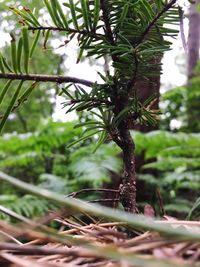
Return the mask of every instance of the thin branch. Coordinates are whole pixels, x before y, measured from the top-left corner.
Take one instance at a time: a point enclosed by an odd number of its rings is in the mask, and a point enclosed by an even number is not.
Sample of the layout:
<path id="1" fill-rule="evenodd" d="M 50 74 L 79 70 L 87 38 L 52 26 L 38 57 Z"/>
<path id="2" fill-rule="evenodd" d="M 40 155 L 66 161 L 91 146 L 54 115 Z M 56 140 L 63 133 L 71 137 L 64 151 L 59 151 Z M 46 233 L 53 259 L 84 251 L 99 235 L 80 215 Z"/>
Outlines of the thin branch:
<path id="1" fill-rule="evenodd" d="M 0 212 L 5 214 L 12 218 L 16 219 L 23 222 L 30 223 L 31 221 L 27 218 L 19 214 L 18 214 L 15 212 L 1 205 L 0 206 Z"/>
<path id="2" fill-rule="evenodd" d="M 85 98 L 81 99 L 74 99 L 67 101 L 69 102 L 65 104 L 68 105 L 72 105 L 82 103 L 84 102 L 85 103 L 91 104 L 89 103 L 96 105 L 105 104 L 110 105 L 112 104 L 109 100 L 105 99 L 89 98 Z"/>
<path id="3" fill-rule="evenodd" d="M 101 203 L 105 202 L 103 203 L 108 202 L 114 202 L 112 203 L 116 202 L 119 202 L 120 199 L 118 198 L 110 198 L 112 199 L 108 198 L 110 199 L 99 199 L 87 201 L 90 203 L 99 203 L 103 202 Z"/>
<path id="4" fill-rule="evenodd" d="M 101 0 L 101 3 L 102 15 L 105 26 L 104 30 L 105 34 L 105 36 L 107 40 L 110 44 L 114 46 L 116 45 L 115 42 L 113 35 L 113 34 L 110 24 L 109 9 L 108 0 Z M 113 61 L 118 61 L 117 56 L 118 55 L 113 55 L 111 56 Z"/>
<path id="5" fill-rule="evenodd" d="M 31 245 L 26 246 L 22 246 L 15 244 L 4 242 L 0 242 L 0 250 L 9 250 L 9 252 L 15 251 L 13 252 L 19 252 L 23 253 L 23 255 L 29 254 L 42 255 L 56 255 L 54 254 L 76 257 L 80 256 L 80 252 L 79 251 L 75 251 L 67 250 L 64 248 L 47 248 L 39 246 Z M 81 251 L 81 257 L 94 257 L 94 255 L 86 251 L 85 250 L 83 254 Z"/>
<path id="6" fill-rule="evenodd" d="M 93 188 L 84 188 L 86 189 L 82 189 L 76 192 L 73 192 L 66 196 L 69 197 L 73 197 L 73 198 L 80 194 L 90 192 L 107 192 L 118 193 L 119 191 L 120 190 L 112 189 L 96 188 L 97 189 Z"/>
<path id="7" fill-rule="evenodd" d="M 52 82 L 61 84 L 62 83 L 75 83 L 84 85 L 90 87 L 94 86 L 94 82 L 89 81 L 84 79 L 80 79 L 75 77 L 55 75 L 48 75 L 30 74 L 24 74 L 6 73 L 0 73 L 0 79 L 20 80 L 25 81 L 47 82 Z"/>
<path id="8" fill-rule="evenodd" d="M 85 30 L 80 30 L 69 28 L 65 29 L 67 28 L 58 27 L 48 26 L 41 26 L 35 27 L 31 26 L 27 29 L 30 30 L 34 31 L 38 30 L 42 30 L 41 31 L 45 30 L 65 32 L 75 34 L 79 34 L 91 37 L 97 39 L 95 40 L 100 40 L 105 39 L 105 35 L 101 34 L 98 34 L 91 31 L 89 32 Z"/>
<path id="9" fill-rule="evenodd" d="M 161 16 L 171 8 L 177 1 L 178 0 L 172 0 L 166 5 L 165 5 L 163 9 L 159 12 L 148 26 L 143 33 L 141 37 L 138 41 L 137 44 L 139 44 L 144 40 L 146 36 L 158 20 Z"/>
<path id="10" fill-rule="evenodd" d="M 107 38 L 112 45 L 116 45 L 115 44 L 112 31 L 110 25 L 109 11 L 108 4 L 108 0 L 101 0 L 101 6 L 103 15 L 103 19 L 105 26 L 105 33 Z"/>
<path id="11" fill-rule="evenodd" d="M 171 0 L 168 4 L 164 6 L 164 7 L 157 15 L 148 26 L 143 33 L 139 40 L 138 39 L 137 45 L 139 45 L 145 38 L 149 32 L 161 16 L 173 6 L 177 1 L 178 0 Z M 136 53 L 134 53 L 135 65 L 136 68 L 135 69 L 133 77 L 129 82 L 128 85 L 128 91 L 130 92 L 132 89 L 135 83 L 137 77 L 138 67 L 138 62 L 137 58 Z"/>

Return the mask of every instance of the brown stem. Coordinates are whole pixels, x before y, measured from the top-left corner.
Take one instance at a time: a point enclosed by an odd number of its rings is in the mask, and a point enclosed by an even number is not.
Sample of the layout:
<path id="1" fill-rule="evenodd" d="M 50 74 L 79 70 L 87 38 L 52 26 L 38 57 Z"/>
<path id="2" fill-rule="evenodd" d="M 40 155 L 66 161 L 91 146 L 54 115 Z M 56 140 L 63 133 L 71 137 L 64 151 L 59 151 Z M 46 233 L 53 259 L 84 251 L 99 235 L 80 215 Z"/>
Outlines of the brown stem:
<path id="1" fill-rule="evenodd" d="M 28 29 L 32 31 L 41 31 L 45 30 L 56 31 L 62 32 L 61 31 L 74 34 L 79 34 L 91 37 L 97 40 L 101 40 L 106 38 L 105 37 L 103 34 L 98 34 L 93 32 L 89 32 L 84 30 L 78 30 L 70 28 L 65 28 L 49 26 L 40 26 L 36 27 L 30 26 Z"/>
<path id="2" fill-rule="evenodd" d="M 25 81 L 29 80 L 30 81 L 42 82 L 46 82 L 65 83 L 76 83 L 84 85 L 90 87 L 91 87 L 95 84 L 93 82 L 86 80 L 68 76 L 52 75 L 47 75 L 29 74 L 24 74 L 6 73 L 0 73 L 0 79 L 20 80 Z"/>
<path id="3" fill-rule="evenodd" d="M 135 157 L 134 152 L 135 146 L 129 130 L 127 129 L 126 125 L 122 124 L 121 124 L 119 128 L 119 134 L 122 144 L 123 157 L 124 167 L 124 171 L 122 183 L 120 186 L 120 200 L 126 212 L 135 213 L 137 212 L 136 199 L 136 182 L 135 161 Z"/>
<path id="4" fill-rule="evenodd" d="M 103 202 L 101 203 L 109 202 L 113 202 L 111 203 L 116 202 L 120 201 L 119 200 L 119 198 L 112 198 L 108 199 L 98 199 L 89 201 L 89 203 L 98 203 L 101 202 L 99 203 Z"/>
<path id="5" fill-rule="evenodd" d="M 109 5 L 108 0 L 101 0 L 102 17 L 104 22 L 105 27 L 104 29 L 105 37 L 109 43 L 113 46 L 115 46 L 116 45 L 113 34 L 110 24 L 110 9 Z M 117 56 L 118 55 L 111 55 L 113 61 L 118 61 Z"/>
<path id="6" fill-rule="evenodd" d="M 118 190 L 111 189 L 99 188 L 84 188 L 86 189 L 82 189 L 78 191 L 70 193 L 70 194 L 66 196 L 68 197 L 77 197 L 77 195 L 79 195 L 83 193 L 94 192 L 109 192 L 118 193 Z"/>
<path id="7" fill-rule="evenodd" d="M 136 182 L 135 161 L 135 157 L 134 152 L 135 146 L 129 130 L 129 125 L 126 118 L 121 121 L 121 122 L 116 128 L 115 130 L 110 133 L 112 139 L 121 149 L 123 153 L 124 173 L 123 172 L 122 182 L 119 188 L 119 195 L 120 201 L 124 207 L 125 211 L 132 213 L 137 213 L 136 198 Z M 127 94 L 118 94 L 116 93 L 112 100 L 115 104 L 114 113 L 116 118 L 120 112 L 128 105 L 129 95 Z M 115 85 L 114 91 L 117 92 L 117 85 Z"/>
<path id="8" fill-rule="evenodd" d="M 111 28 L 110 23 L 109 10 L 110 12 L 109 7 L 108 0 L 101 0 L 101 3 L 102 15 L 105 26 L 105 34 L 107 38 L 112 45 L 116 45 L 115 44 L 112 31 Z"/>
<path id="9" fill-rule="evenodd" d="M 68 250 L 61 248 L 48 248 L 37 246 L 32 245 L 26 246 L 21 246 L 17 244 L 14 244 L 6 242 L 0 242 L 0 250 L 9 250 L 9 252 L 13 251 L 18 252 L 22 252 L 24 256 L 25 255 L 31 253 L 33 256 L 33 254 L 40 255 L 56 255 L 54 254 L 63 255 L 69 255 L 72 257 L 77 257 L 79 256 L 79 252 L 78 251 L 74 251 Z M 85 256 L 88 257 L 89 257 L 89 255 Z M 6 254 L 4 254 L 4 258 L 5 256 Z M 3 252 L 5 253 L 5 251 Z M 93 255 L 92 257 L 94 257 Z M 83 255 L 82 256 L 83 258 Z"/>

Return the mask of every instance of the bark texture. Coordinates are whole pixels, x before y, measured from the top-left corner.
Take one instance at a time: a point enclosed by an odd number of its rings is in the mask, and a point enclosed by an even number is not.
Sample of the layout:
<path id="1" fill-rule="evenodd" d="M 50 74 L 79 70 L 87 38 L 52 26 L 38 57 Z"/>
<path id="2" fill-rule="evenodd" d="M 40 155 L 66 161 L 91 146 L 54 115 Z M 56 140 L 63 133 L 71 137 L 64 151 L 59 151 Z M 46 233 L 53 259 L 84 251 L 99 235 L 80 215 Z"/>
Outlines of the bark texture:
<path id="1" fill-rule="evenodd" d="M 191 79 L 193 77 L 194 73 L 194 68 L 196 67 L 199 57 L 200 37 L 200 14 L 196 9 L 198 4 L 200 4 L 200 0 L 196 0 L 195 2 L 197 2 L 195 4 L 191 4 L 189 11 L 189 25 L 188 44 L 188 60 L 187 73 L 188 79 Z"/>
<path id="2" fill-rule="evenodd" d="M 189 11 L 189 23 L 188 44 L 188 52 L 187 65 L 188 91 L 187 112 L 187 126 L 190 131 L 195 132 L 199 132 L 200 130 L 200 126 L 199 121 L 200 117 L 199 104 L 200 99 L 199 94 L 195 93 L 196 88 L 192 84 L 190 81 L 196 75 L 195 72 L 195 68 L 197 65 L 199 59 L 200 37 L 200 14 L 196 9 L 198 4 L 200 4 L 200 0 L 195 0 L 196 4 L 191 4 Z M 194 94 L 196 94 L 195 98 Z"/>
<path id="3" fill-rule="evenodd" d="M 126 212 L 135 213 L 137 212 L 136 197 L 136 182 L 135 163 L 134 149 L 135 149 L 134 143 L 130 134 L 129 130 L 122 126 L 120 130 L 120 135 L 123 145 L 122 147 L 123 153 L 124 170 L 122 182 L 119 189 L 120 193 L 120 200 Z"/>

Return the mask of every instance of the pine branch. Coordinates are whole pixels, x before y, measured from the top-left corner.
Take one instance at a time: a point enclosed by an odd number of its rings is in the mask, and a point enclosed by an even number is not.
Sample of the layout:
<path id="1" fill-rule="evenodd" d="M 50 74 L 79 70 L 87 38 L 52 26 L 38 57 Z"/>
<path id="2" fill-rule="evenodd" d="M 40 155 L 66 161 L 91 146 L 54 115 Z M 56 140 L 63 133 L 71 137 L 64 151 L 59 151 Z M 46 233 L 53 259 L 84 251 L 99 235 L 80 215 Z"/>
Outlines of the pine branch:
<path id="1" fill-rule="evenodd" d="M 69 28 L 65 29 L 67 28 L 56 27 L 50 26 L 41 26 L 35 27 L 31 26 L 27 29 L 29 30 L 36 31 L 41 30 L 39 31 L 47 30 L 54 31 L 65 32 L 75 34 L 79 34 L 94 38 L 94 39 L 99 40 L 105 39 L 105 35 L 101 34 L 97 34 L 97 33 L 91 31 L 89 32 L 84 30 L 80 30 Z"/>
<path id="2" fill-rule="evenodd" d="M 76 104 L 85 102 L 86 103 L 92 102 L 92 104 L 96 105 L 105 104 L 110 105 L 112 104 L 109 100 L 105 99 L 89 98 L 84 98 L 82 99 L 73 99 L 69 100 L 68 106 L 69 105 Z"/>
<path id="3" fill-rule="evenodd" d="M 164 6 L 164 7 L 157 15 L 148 26 L 143 33 L 141 37 L 138 41 L 137 43 L 138 45 L 142 43 L 142 42 L 150 31 L 155 24 L 161 16 L 171 8 L 177 1 L 178 0 L 171 0 L 168 4 Z M 133 77 L 129 82 L 127 87 L 129 92 L 131 91 L 135 83 L 137 77 L 138 67 L 138 62 L 136 54 L 134 52 L 135 64 L 135 68 L 136 66 Z"/>
<path id="4" fill-rule="evenodd" d="M 17 80 L 26 81 L 45 82 L 52 82 L 61 84 L 62 83 L 73 83 L 80 84 L 90 87 L 92 87 L 94 84 L 95 83 L 87 80 L 81 79 L 75 77 L 54 75 L 48 75 L 30 74 L 24 74 L 6 73 L 0 73 L 0 79 L 4 79 Z"/>
<path id="5" fill-rule="evenodd" d="M 135 62 L 135 71 L 134 71 L 132 79 L 128 82 L 127 87 L 127 91 L 129 94 L 132 90 L 135 84 L 137 76 L 139 66 L 138 65 L 138 61 L 136 52 L 133 53 L 133 54 Z"/>
<path id="6" fill-rule="evenodd" d="M 101 3 L 102 15 L 105 26 L 104 30 L 105 34 L 105 36 L 107 40 L 110 44 L 114 46 L 116 45 L 115 42 L 113 35 L 113 34 L 110 24 L 109 9 L 108 0 L 101 0 Z M 118 61 L 117 56 L 118 55 L 111 55 L 113 61 Z"/>
<path id="7" fill-rule="evenodd" d="M 103 19 L 105 26 L 105 33 L 108 40 L 112 45 L 116 45 L 115 44 L 112 31 L 110 25 L 109 11 L 108 0 L 101 0 L 101 6 L 103 15 Z"/>
<path id="8" fill-rule="evenodd" d="M 162 15 L 170 9 L 177 1 L 178 0 L 172 0 L 167 4 L 166 4 L 162 10 L 158 13 L 148 26 L 143 33 L 141 37 L 138 41 L 137 43 L 138 45 L 141 44 L 141 43 L 145 38 L 149 32 L 159 19 Z"/>

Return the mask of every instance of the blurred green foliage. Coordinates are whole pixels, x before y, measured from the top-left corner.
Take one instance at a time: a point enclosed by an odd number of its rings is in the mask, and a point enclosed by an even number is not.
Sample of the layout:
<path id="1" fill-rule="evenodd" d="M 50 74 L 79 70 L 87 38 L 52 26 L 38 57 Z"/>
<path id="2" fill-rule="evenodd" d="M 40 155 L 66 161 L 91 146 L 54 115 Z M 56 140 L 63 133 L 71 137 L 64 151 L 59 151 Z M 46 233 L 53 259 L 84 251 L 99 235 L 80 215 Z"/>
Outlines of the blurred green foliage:
<path id="1" fill-rule="evenodd" d="M 5 172 L 29 183 L 37 184 L 40 187 L 64 194 L 68 194 L 77 190 L 88 187 L 93 188 L 102 186 L 104 182 L 110 182 L 111 173 L 119 173 L 122 167 L 122 163 L 119 156 L 118 158 L 119 150 L 115 144 L 108 144 L 102 145 L 100 149 L 94 154 L 93 152 L 95 144 L 95 137 L 87 141 L 82 144 L 69 149 L 66 145 L 77 139 L 83 131 L 82 127 L 74 129 L 76 122 L 70 122 L 64 123 L 51 121 L 44 125 L 37 131 L 33 133 L 19 134 L 16 133 L 3 135 L 0 139 L 0 167 L 1 171 Z M 29 197 L 27 195 L 19 191 L 7 184 L 2 183 L 1 190 L 2 197 L 0 200 L 0 204 L 10 208 L 17 212 L 26 216 L 36 216 L 40 213 L 45 213 L 50 206 L 41 201 L 41 206 L 36 210 L 34 206 L 38 206 L 40 200 L 35 196 L 23 206 L 23 202 Z"/>
<path id="2" fill-rule="evenodd" d="M 177 87 L 168 91 L 162 95 L 162 101 L 164 107 L 162 111 L 164 115 L 164 119 L 161 122 L 161 127 L 164 129 L 171 130 L 170 126 L 170 122 L 174 119 L 181 123 L 179 128 L 175 131 L 182 131 L 190 133 L 191 132 L 196 132 L 196 133 L 200 132 L 200 111 L 199 107 L 200 99 L 200 62 L 199 62 L 194 73 L 196 75 L 189 81 L 188 85 Z"/>
<path id="3" fill-rule="evenodd" d="M 54 110 L 58 88 L 57 86 L 51 83 L 43 83 L 38 86 L 37 85 L 31 94 L 31 102 L 29 99 L 13 113 L 8 119 L 3 132 L 11 132 L 15 131 L 19 133 L 31 132 L 35 131 L 40 123 L 42 124 L 44 120 L 47 120 L 52 114 Z M 38 74 L 36 73 L 44 74 L 49 73 L 50 75 L 55 74 L 62 74 L 64 70 L 63 61 L 63 57 L 57 54 L 50 47 L 46 47 L 49 49 L 44 49 L 44 37 L 40 39 L 39 45 L 35 49 L 34 56 L 30 60 L 30 72 Z M 1 23 L 1 31 L 10 33 L 19 21 L 19 17 L 15 14 L 13 12 L 9 11 L 9 7 L 13 6 L 18 7 L 27 5 L 27 1 L 1 1 L 0 6 L 0 13 L 4 22 L 7 24 Z M 11 87 L 8 91 L 7 95 L 1 104 L 1 115 L 4 113 L 16 86 L 16 82 L 14 82 Z M 45 14 L 45 10 L 41 9 L 43 5 L 41 1 L 28 1 L 29 8 L 33 8 L 35 12 L 42 12 L 43 16 Z M 6 46 L 1 49 L 3 56 L 7 58 L 7 63 L 11 66 L 10 49 L 10 45 L 6 43 Z M 35 32 L 30 32 L 31 43 L 34 39 L 36 34 Z M 0 80 L 0 88 L 3 88 L 5 80 Z M 28 86 L 26 82 L 26 85 L 23 85 L 23 90 L 24 92 Z M 19 31 L 15 31 L 15 35 L 19 35 Z M 53 35 L 52 38 L 53 41 Z"/>
<path id="4" fill-rule="evenodd" d="M 5 172 L 29 183 L 35 184 L 42 188 L 44 188 L 67 195 L 72 192 L 85 188 L 95 188 L 102 187 L 105 182 L 109 182 L 111 178 L 111 174 L 119 174 L 122 167 L 122 161 L 119 155 L 120 151 L 114 143 L 104 144 L 93 154 L 93 151 L 97 137 L 93 137 L 87 141 L 67 149 L 67 145 L 80 137 L 83 131 L 82 127 L 73 129 L 77 122 L 71 122 L 63 123 L 50 121 L 35 132 L 23 134 L 5 134 L 0 140 L 0 169 Z M 145 134 L 138 132 L 132 132 L 136 142 L 136 151 L 137 155 L 144 155 L 146 162 L 150 162 L 142 166 L 138 174 L 138 180 L 144 182 L 145 186 L 144 191 L 150 192 L 151 196 L 159 189 L 162 198 L 166 212 L 175 215 L 186 216 L 190 211 L 193 205 L 193 201 L 198 198 L 200 187 L 199 179 L 200 175 L 200 134 L 174 133 L 163 131 L 156 131 Z M 23 201 L 30 197 L 7 184 L 3 183 L 1 187 L 1 193 L 0 204 L 10 208 L 19 213 L 31 217 L 47 211 L 51 206 L 41 200 L 40 208 L 36 209 L 40 200 L 35 196 L 23 206 Z M 158 200 L 154 198 L 141 199 L 140 207 L 145 201 L 149 201 L 158 211 Z M 86 195 L 90 200 L 96 198 L 95 194 Z M 198 209 L 195 209 L 195 216 L 198 216 Z"/>
<path id="5" fill-rule="evenodd" d="M 18 133 L 6 134 L 0 139 L 0 169 L 26 182 L 36 184 L 40 187 L 49 189 L 63 194 L 67 194 L 88 187 L 101 187 L 104 183 L 109 181 L 112 173 L 119 173 L 122 167 L 122 162 L 119 156 L 119 151 L 113 143 L 103 145 L 93 154 L 94 147 L 97 140 L 95 136 L 74 147 L 67 148 L 68 144 L 77 140 L 84 130 L 84 126 L 74 130 L 75 122 L 65 123 L 56 122 L 43 123 L 44 119 L 49 118 L 52 113 L 56 87 L 49 84 L 41 84 L 40 89 L 36 88 L 30 100 L 10 117 L 3 132 L 11 132 L 15 131 Z M 197 218 L 199 214 L 200 166 L 200 126 L 199 120 L 200 80 L 197 73 L 188 86 L 176 88 L 165 93 L 162 98 L 165 103 L 164 115 L 165 119 L 161 126 L 165 129 L 170 130 L 170 122 L 175 119 L 181 122 L 180 132 L 174 133 L 163 131 L 158 131 L 145 134 L 137 132 L 133 133 L 136 143 L 136 155 L 144 155 L 146 161 L 138 174 L 139 180 L 144 182 L 145 186 L 143 190 L 153 194 L 158 188 L 163 199 L 165 211 L 174 214 L 188 215 Z M 26 194 L 14 188 L 7 184 L 3 183 L 0 190 L 0 204 L 28 217 L 38 216 L 53 207 L 50 203 L 43 199 Z M 40 46 L 35 52 L 35 56 L 31 60 L 31 73 L 39 73 L 60 74 L 60 68 L 54 68 L 63 62 L 50 49 L 46 50 L 42 49 L 43 44 L 40 40 Z M 3 12 L 3 21 L 7 21 L 11 28 L 5 29 L 10 32 L 17 22 L 18 18 L 10 12 Z M 40 9 L 43 5 L 41 1 L 29 1 L 29 8 L 40 7 L 36 10 L 45 11 Z M 5 6 L 12 6 L 16 1 L 1 1 L 0 11 L 5 11 Z M 128 57 L 125 69 L 123 61 L 122 78 L 127 70 L 131 70 Z M 125 47 L 132 51 L 132 47 L 125 39 L 119 38 L 118 42 L 125 43 Z M 141 52 L 142 57 L 147 57 L 148 52 L 143 48 Z M 150 199 L 151 204 L 158 207 L 158 200 Z M 151 65 L 147 66 L 144 60 L 144 66 L 150 68 L 153 75 L 155 71 Z M 5 101 L 2 106 L 2 111 L 9 104 Z M 20 1 L 19 5 L 26 5 L 28 1 Z M 107 83 L 112 82 L 109 77 L 104 77 Z M 9 48 L 4 49 L 7 58 Z M 140 27 L 135 27 L 135 31 L 141 31 Z M 1 217 L 8 219 L 6 215 L 1 213 Z M 132 110 L 125 107 L 126 113 Z M 198 200 L 193 207 L 194 199 Z M 131 52 L 130 62 L 133 61 Z M 106 54 L 108 48 L 104 47 Z M 162 54 L 163 48 L 158 52 Z M 197 132 L 195 135 L 189 132 Z M 131 29 L 131 34 L 135 33 Z"/>
<path id="6" fill-rule="evenodd" d="M 175 133 L 164 131 L 155 131 L 145 134 L 138 132 L 133 133 L 136 143 L 136 153 L 144 155 L 146 162 L 140 170 L 139 179 L 145 182 L 146 191 L 156 192 L 157 188 L 159 190 L 164 203 L 164 211 L 181 216 L 185 216 L 189 212 L 193 205 L 194 200 L 198 198 L 200 190 L 200 134 L 179 132 Z M 158 207 L 158 199 L 154 199 L 154 205 Z M 195 216 L 200 216 L 199 210 Z"/>

